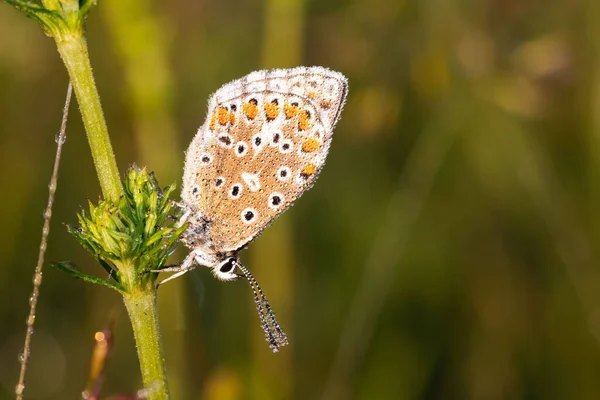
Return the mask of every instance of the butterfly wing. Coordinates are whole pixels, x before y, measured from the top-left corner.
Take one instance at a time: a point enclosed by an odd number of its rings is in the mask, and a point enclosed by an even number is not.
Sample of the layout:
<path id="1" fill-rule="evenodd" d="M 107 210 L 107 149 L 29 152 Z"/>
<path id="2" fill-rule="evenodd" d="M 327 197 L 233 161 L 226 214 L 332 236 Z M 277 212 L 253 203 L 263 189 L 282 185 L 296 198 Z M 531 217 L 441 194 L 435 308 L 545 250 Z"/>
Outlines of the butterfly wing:
<path id="1" fill-rule="evenodd" d="M 312 185 L 324 164 L 331 142 L 333 130 L 344 104 L 348 87 L 346 78 L 339 73 L 320 67 L 299 67 L 293 69 L 258 71 L 223 86 L 210 99 L 207 119 L 198 132 L 186 154 L 182 196 L 184 204 L 202 215 L 207 222 L 207 230 L 211 245 L 217 252 L 229 252 L 241 248 L 254 238 L 276 217 L 286 209 L 305 191 Z"/>

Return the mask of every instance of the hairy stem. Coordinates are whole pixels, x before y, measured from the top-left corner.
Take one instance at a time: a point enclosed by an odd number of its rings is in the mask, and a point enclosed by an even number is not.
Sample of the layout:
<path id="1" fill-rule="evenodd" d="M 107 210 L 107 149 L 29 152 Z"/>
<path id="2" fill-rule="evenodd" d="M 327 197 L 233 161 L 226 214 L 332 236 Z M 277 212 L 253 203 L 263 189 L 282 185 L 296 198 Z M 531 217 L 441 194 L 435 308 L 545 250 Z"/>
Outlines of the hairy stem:
<path id="1" fill-rule="evenodd" d="M 56 38 L 57 47 L 67 69 L 76 95 L 96 169 L 104 197 L 115 200 L 119 199 L 122 193 L 122 187 L 116 162 L 102 110 L 99 95 L 95 83 L 88 54 L 86 41 L 81 32 L 69 32 Z"/>
<path id="2" fill-rule="evenodd" d="M 66 125 L 72 92 L 72 86 L 69 82 L 63 113 L 61 127 L 57 140 L 57 147 L 52 175 L 50 181 L 47 205 L 43 215 L 44 219 L 41 242 L 39 247 L 38 258 L 34 273 L 33 286 L 32 294 L 30 298 L 30 311 L 26 321 L 27 326 L 24 345 L 22 352 L 19 358 L 21 366 L 18 382 L 15 391 L 17 400 L 22 400 L 25 386 L 25 377 L 28 365 L 32 336 L 34 330 L 34 326 L 37 307 L 42 279 L 42 273 L 50 228 L 50 224 L 57 185 L 58 177 L 58 173 L 62 151 L 62 146 L 66 139 Z"/>
<path id="3" fill-rule="evenodd" d="M 169 394 L 164 365 L 157 314 L 156 299 L 156 289 L 150 289 L 150 290 L 124 295 L 124 302 L 129 314 L 137 346 L 139 360 L 142 373 L 143 384 L 147 394 L 147 398 L 151 400 L 164 400 L 169 398 Z"/>

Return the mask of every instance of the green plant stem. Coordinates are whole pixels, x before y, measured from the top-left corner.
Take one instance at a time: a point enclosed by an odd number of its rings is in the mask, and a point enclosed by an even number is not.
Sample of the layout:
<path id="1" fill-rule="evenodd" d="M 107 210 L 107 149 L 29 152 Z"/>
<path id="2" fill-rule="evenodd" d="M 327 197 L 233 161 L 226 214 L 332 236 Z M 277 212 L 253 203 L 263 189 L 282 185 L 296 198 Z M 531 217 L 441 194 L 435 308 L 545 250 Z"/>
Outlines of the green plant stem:
<path id="1" fill-rule="evenodd" d="M 130 294 L 124 295 L 124 302 L 129 314 L 136 342 L 144 387 L 148 392 L 147 395 L 149 400 L 165 400 L 169 398 L 168 388 L 164 366 L 157 315 L 156 296 L 156 290 L 152 287 L 151 289 Z"/>
<path id="2" fill-rule="evenodd" d="M 76 95 L 98 176 L 104 197 L 108 199 L 118 200 L 123 192 L 115 157 L 112 148 L 98 93 L 93 76 L 85 39 L 82 32 L 69 32 L 56 37 L 57 47 L 67 69 Z"/>

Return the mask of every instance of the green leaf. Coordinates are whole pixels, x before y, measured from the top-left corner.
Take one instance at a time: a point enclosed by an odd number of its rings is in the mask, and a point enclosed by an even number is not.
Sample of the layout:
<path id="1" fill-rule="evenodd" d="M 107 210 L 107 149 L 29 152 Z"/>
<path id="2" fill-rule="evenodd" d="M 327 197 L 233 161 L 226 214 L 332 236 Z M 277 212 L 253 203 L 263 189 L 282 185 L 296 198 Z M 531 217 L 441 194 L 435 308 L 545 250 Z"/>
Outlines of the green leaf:
<path id="1" fill-rule="evenodd" d="M 55 266 L 59 269 L 74 277 L 82 280 L 86 282 L 102 285 L 107 287 L 118 291 L 123 294 L 125 293 L 123 287 L 117 282 L 108 280 L 94 276 L 88 275 L 81 272 L 80 271 L 75 264 L 69 261 L 63 261 L 59 262 L 51 263 L 51 265 Z"/>
<path id="2" fill-rule="evenodd" d="M 157 232 L 148 239 L 144 245 L 149 246 L 160 240 L 164 237 L 166 236 L 173 231 L 173 228 L 164 228 Z"/>
<path id="3" fill-rule="evenodd" d="M 28 17 L 39 23 L 47 33 L 51 32 L 54 27 L 56 29 L 57 21 L 61 18 L 59 13 L 46 9 L 38 4 L 27 1 L 13 0 L 3 0 L 7 3 L 23 13 Z"/>
<path id="4" fill-rule="evenodd" d="M 96 5 L 97 1 L 95 0 L 80 0 L 80 8 L 79 13 L 81 17 L 85 18 L 89 12 L 90 8 Z"/>
<path id="5" fill-rule="evenodd" d="M 120 283 L 120 280 L 116 270 L 109 264 L 105 261 L 102 259 L 98 257 L 96 257 L 96 259 L 104 269 L 108 272 L 109 276 L 119 283 Z"/>

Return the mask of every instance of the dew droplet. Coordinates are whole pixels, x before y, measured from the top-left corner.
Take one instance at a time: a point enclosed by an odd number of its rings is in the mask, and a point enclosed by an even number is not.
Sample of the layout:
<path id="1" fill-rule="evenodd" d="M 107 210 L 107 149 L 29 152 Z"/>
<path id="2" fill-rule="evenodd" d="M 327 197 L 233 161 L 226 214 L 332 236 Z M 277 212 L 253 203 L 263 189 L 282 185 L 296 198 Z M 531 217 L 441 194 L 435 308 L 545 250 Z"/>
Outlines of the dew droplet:
<path id="1" fill-rule="evenodd" d="M 20 363 L 23 364 L 27 362 L 28 354 L 27 355 L 23 349 L 19 354 L 18 358 Z"/>
<path id="2" fill-rule="evenodd" d="M 59 144 L 64 144 L 66 141 L 66 135 L 61 137 L 61 133 L 59 130 L 55 136 L 55 142 L 57 143 L 62 142 Z"/>
<path id="3" fill-rule="evenodd" d="M 23 394 L 25 386 L 24 384 L 20 383 L 16 385 L 15 390 L 15 394 L 19 396 Z"/>
<path id="4" fill-rule="evenodd" d="M 52 215 L 52 211 L 50 209 L 46 209 L 43 215 L 43 217 L 46 219 L 50 219 Z"/>
<path id="5" fill-rule="evenodd" d="M 42 273 L 36 273 L 33 280 L 34 285 L 39 286 L 41 284 L 42 280 Z"/>
<path id="6" fill-rule="evenodd" d="M 35 315 L 32 315 L 28 316 L 28 317 L 26 322 L 28 326 L 32 326 L 34 324 L 35 320 Z"/>

